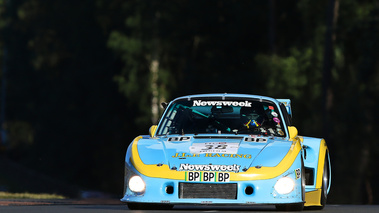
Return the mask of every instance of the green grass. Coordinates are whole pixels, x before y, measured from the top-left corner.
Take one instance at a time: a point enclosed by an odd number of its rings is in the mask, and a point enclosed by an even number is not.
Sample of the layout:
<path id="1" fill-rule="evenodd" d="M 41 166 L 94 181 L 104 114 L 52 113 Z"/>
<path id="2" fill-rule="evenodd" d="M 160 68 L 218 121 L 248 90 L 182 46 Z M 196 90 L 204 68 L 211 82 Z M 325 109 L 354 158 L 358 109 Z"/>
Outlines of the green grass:
<path id="1" fill-rule="evenodd" d="M 45 193 L 40 194 L 28 193 L 29 192 L 21 193 L 16 193 L 4 192 L 0 192 L 0 199 L 66 199 L 66 197 L 60 195 L 52 194 L 43 194 Z"/>

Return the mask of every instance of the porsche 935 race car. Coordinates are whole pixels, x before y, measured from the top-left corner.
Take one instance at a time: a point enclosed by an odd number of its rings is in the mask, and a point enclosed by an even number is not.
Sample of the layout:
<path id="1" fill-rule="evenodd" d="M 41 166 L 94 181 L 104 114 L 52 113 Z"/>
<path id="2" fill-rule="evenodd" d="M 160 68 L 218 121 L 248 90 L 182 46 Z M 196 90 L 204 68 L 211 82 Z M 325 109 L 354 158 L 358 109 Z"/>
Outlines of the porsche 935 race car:
<path id="1" fill-rule="evenodd" d="M 301 210 L 305 207 L 311 207 L 315 209 L 322 209 L 325 205 L 331 182 L 331 171 L 328 148 L 324 139 L 311 137 L 299 136 L 296 128 L 291 123 L 291 101 L 287 99 L 277 99 L 261 96 L 237 94 L 204 94 L 176 98 L 168 104 L 158 124 L 151 127 L 148 135 L 137 136 L 127 149 L 125 160 L 124 191 L 121 201 L 126 202 L 130 209 L 166 209 L 178 205 L 200 204 L 213 205 L 240 205 L 271 204 L 280 210 Z"/>

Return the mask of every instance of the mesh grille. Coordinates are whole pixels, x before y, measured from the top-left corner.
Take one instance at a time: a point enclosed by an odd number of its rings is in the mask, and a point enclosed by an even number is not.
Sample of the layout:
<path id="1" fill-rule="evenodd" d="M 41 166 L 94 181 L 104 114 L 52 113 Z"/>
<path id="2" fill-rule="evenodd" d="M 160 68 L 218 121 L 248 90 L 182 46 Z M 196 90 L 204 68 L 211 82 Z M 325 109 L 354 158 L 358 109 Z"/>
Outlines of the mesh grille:
<path id="1" fill-rule="evenodd" d="M 179 198 L 183 199 L 196 198 L 206 198 L 227 199 L 237 199 L 237 184 L 233 183 L 234 184 L 212 184 L 206 183 L 208 184 L 196 183 L 179 183 Z"/>

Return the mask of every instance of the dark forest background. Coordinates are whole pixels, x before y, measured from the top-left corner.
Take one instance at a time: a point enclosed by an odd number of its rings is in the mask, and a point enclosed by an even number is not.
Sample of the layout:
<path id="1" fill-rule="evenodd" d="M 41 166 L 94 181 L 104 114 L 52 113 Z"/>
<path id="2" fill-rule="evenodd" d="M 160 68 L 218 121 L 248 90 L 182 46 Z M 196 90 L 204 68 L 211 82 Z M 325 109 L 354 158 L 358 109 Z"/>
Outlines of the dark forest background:
<path id="1" fill-rule="evenodd" d="M 123 162 L 127 145 L 139 134 L 147 134 L 149 126 L 156 123 L 162 111 L 158 103 L 183 95 L 218 92 L 257 94 L 280 98 L 291 98 L 293 108 L 293 121 L 301 135 L 326 138 L 330 150 L 333 174 L 329 203 L 379 204 L 379 150 L 377 132 L 379 128 L 379 2 L 372 0 L 323 0 L 319 1 L 303 0 L 299 1 L 257 0 L 126 0 L 0 0 L 0 71 L 1 97 L 0 101 L 1 145 L 1 156 L 35 172 L 79 188 L 111 193 L 121 197 L 123 185 Z M 26 191 L 27 187 L 13 187 L 11 182 L 5 178 L 8 171 L 0 171 L 0 190 Z"/>

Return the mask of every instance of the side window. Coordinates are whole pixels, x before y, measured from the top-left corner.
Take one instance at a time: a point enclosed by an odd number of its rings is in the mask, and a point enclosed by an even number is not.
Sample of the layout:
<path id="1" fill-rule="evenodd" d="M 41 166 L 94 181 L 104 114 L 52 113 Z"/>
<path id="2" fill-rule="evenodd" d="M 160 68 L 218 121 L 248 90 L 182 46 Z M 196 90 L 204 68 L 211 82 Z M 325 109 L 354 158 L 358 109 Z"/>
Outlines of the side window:
<path id="1" fill-rule="evenodd" d="M 282 112 L 284 118 L 287 125 L 290 126 L 292 125 L 291 118 L 288 113 L 286 109 L 286 108 L 283 103 L 280 103 L 280 108 Z"/>

